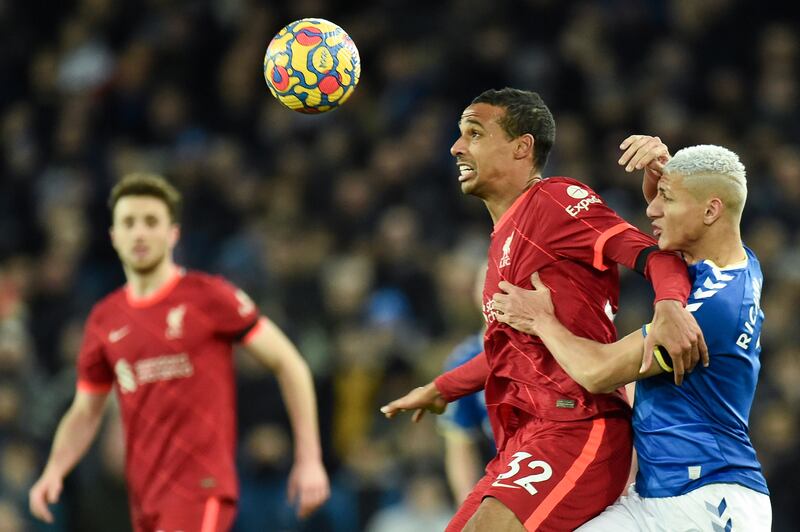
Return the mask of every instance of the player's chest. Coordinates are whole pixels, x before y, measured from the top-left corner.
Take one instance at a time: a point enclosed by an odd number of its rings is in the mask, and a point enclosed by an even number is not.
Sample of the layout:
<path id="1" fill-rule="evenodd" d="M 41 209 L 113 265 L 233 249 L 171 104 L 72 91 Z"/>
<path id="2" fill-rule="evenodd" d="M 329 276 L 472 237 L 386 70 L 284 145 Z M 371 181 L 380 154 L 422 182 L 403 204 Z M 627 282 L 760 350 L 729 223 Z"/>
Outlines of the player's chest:
<path id="1" fill-rule="evenodd" d="M 491 280 L 494 286 L 501 280 L 506 280 L 515 284 L 519 285 L 520 281 L 529 283 L 529 278 L 532 273 L 557 260 L 554 254 L 548 248 L 545 237 L 534 227 L 526 227 L 513 222 L 505 223 L 503 228 L 494 233 L 490 244 L 488 262 L 487 279 Z"/>
<path id="2" fill-rule="evenodd" d="M 144 309 L 129 309 L 114 316 L 107 325 L 105 336 L 105 351 L 112 362 L 121 359 L 133 362 L 171 354 L 190 353 L 203 343 L 208 341 L 214 336 L 207 319 L 199 309 L 187 302 L 176 301 Z"/>

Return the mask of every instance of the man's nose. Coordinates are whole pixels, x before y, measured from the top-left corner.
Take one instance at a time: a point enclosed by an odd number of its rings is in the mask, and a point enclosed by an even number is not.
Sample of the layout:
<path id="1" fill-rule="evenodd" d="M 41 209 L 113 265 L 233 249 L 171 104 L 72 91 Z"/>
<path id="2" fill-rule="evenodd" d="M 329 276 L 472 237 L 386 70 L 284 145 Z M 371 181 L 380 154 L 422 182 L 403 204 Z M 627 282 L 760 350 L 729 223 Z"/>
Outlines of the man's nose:
<path id="1" fill-rule="evenodd" d="M 463 147 L 462 139 L 459 137 L 450 148 L 450 153 L 455 157 L 462 155 L 466 152 Z"/>
<path id="2" fill-rule="evenodd" d="M 661 210 L 659 205 L 657 199 L 654 199 L 648 206 L 646 210 L 646 215 L 651 219 L 657 218 L 660 214 Z"/>

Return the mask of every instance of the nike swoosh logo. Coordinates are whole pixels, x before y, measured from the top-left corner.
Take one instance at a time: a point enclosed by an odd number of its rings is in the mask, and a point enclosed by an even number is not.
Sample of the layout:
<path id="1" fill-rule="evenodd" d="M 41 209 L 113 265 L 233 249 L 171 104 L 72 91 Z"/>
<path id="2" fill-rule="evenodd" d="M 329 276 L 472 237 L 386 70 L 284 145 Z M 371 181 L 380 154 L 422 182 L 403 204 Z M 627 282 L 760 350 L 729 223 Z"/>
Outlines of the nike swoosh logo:
<path id="1" fill-rule="evenodd" d="M 130 333 L 130 327 L 126 325 L 124 327 L 111 331 L 108 336 L 108 340 L 112 343 L 115 343 L 121 340 L 125 337 Z"/>

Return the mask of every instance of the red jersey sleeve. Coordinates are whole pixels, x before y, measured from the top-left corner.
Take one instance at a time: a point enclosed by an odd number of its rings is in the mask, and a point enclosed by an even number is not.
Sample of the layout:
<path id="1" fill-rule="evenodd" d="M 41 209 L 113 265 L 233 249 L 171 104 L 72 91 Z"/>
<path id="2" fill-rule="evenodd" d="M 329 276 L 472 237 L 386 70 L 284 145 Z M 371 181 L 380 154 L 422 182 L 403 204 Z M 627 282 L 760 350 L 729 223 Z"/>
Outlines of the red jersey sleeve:
<path id="1" fill-rule="evenodd" d="M 624 220 L 599 197 L 592 189 L 573 180 L 557 178 L 542 187 L 541 225 L 550 249 L 557 255 L 589 264 L 602 271 L 617 262 L 631 269 L 636 269 L 637 260 L 642 252 L 657 245 L 656 241 Z M 676 299 L 685 303 L 689 293 L 690 285 L 685 265 L 678 256 L 671 252 L 657 251 L 646 256 L 645 266 L 641 272 L 650 280 L 656 293 L 656 302 L 665 299 Z"/>
<path id="2" fill-rule="evenodd" d="M 97 312 L 92 312 L 85 325 L 84 334 L 77 361 L 77 386 L 79 390 L 94 393 L 107 393 L 112 388 L 114 380 L 114 373 L 105 355 L 101 332 L 97 323 Z"/>
<path id="3" fill-rule="evenodd" d="M 255 328 L 259 320 L 259 310 L 251 298 L 242 290 L 220 277 L 214 277 L 209 286 L 209 295 L 211 299 L 207 308 L 214 325 L 217 334 L 232 341 L 242 341 Z"/>
<path id="4" fill-rule="evenodd" d="M 464 396 L 478 391 L 484 388 L 489 372 L 489 367 L 485 352 L 480 353 L 465 363 L 441 375 L 435 379 L 435 386 L 442 396 L 447 402 L 451 402 Z"/>
<path id="5" fill-rule="evenodd" d="M 685 262 L 677 253 L 659 250 L 656 244 L 642 248 L 642 242 L 646 243 L 655 240 L 637 231 L 627 231 L 610 239 L 605 246 L 605 256 L 618 263 L 622 264 L 643 274 L 652 284 L 655 294 L 655 302 L 663 300 L 677 300 L 686 305 L 691 288 L 691 284 Z"/>

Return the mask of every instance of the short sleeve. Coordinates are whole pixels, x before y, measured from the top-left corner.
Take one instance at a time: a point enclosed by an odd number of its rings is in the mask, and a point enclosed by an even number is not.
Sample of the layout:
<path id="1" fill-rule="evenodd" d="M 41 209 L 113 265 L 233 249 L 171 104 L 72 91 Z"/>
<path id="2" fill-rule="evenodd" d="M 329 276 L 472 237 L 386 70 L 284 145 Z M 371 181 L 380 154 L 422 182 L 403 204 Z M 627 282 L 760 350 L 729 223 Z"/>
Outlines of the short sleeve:
<path id="1" fill-rule="evenodd" d="M 232 341 L 242 340 L 256 325 L 259 319 L 259 310 L 251 298 L 242 290 L 220 277 L 214 277 L 210 285 L 210 304 L 207 309 L 213 321 L 216 333 L 221 336 Z"/>
<path id="2" fill-rule="evenodd" d="M 634 227 L 623 219 L 603 201 L 601 197 L 589 187 L 573 181 L 563 181 L 559 180 L 545 184 L 538 195 L 540 204 L 537 210 L 541 230 L 540 234 L 544 235 L 548 248 L 558 256 L 586 263 L 601 271 L 609 268 L 603 254 L 605 243 L 614 236 Z"/>
<path id="3" fill-rule="evenodd" d="M 114 373 L 105 355 L 103 342 L 96 321 L 96 314 L 92 313 L 86 323 L 83 340 L 80 349 L 77 362 L 78 381 L 77 386 L 79 390 L 94 393 L 107 393 L 112 388 L 114 380 Z"/>

